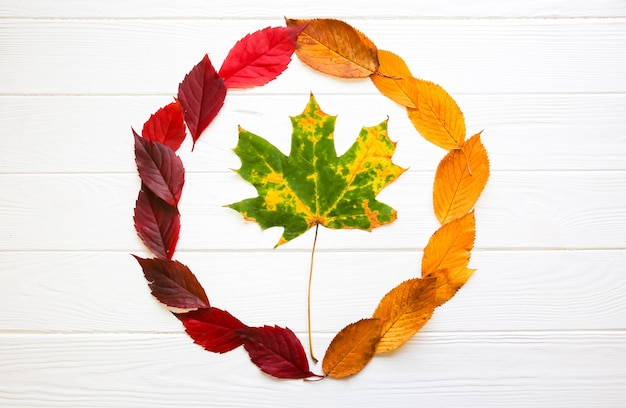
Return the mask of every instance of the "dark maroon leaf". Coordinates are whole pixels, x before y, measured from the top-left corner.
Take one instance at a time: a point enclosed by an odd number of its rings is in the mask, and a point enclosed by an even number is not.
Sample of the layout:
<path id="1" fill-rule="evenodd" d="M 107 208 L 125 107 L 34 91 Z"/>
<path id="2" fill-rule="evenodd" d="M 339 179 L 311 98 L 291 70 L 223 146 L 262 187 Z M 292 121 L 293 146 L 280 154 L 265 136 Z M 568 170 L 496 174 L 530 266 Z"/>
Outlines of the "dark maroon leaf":
<path id="1" fill-rule="evenodd" d="M 170 147 L 160 143 L 146 140 L 141 137 L 133 130 L 135 141 L 135 158 L 140 178 L 147 187 L 156 195 L 172 206 L 176 206 L 180 197 L 184 183 L 184 168 L 181 160 Z"/>
<path id="2" fill-rule="evenodd" d="M 142 130 L 142 137 L 147 140 L 158 142 L 168 146 L 175 151 L 180 147 L 186 135 L 186 130 L 183 115 L 183 111 L 179 102 L 175 101 L 161 108 L 150 117 L 145 123 Z"/>
<path id="3" fill-rule="evenodd" d="M 190 309 L 205 308 L 210 306 L 209 301 L 205 292 L 193 273 L 184 265 L 179 262 L 165 259 L 144 259 L 133 255 L 137 260 L 141 266 L 144 274 L 152 293 L 159 301 L 167 306 L 182 309 Z"/>
<path id="4" fill-rule="evenodd" d="M 180 215 L 177 208 L 167 203 L 158 197 L 143 184 L 139 193 L 134 212 L 134 220 L 135 228 L 139 236 L 146 246 L 156 257 L 166 259 L 172 259 L 179 236 L 180 226 Z"/>
<path id="5" fill-rule="evenodd" d="M 237 331 L 241 337 L 244 347 L 248 353 L 253 363 L 259 367 L 262 371 L 274 377 L 288 379 L 298 379 L 311 377 L 316 375 L 310 371 L 307 358 L 304 350 L 299 340 L 290 329 L 276 326 L 266 326 L 262 327 L 250 327 Z"/>
<path id="6" fill-rule="evenodd" d="M 187 333 L 195 342 L 211 352 L 220 353 L 224 353 L 236 348 L 242 344 L 242 340 L 236 331 L 248 327 L 226 311 L 213 307 L 200 309 L 186 313 L 175 314 L 183 324 Z"/>
<path id="7" fill-rule="evenodd" d="M 222 107 L 226 96 L 226 88 L 224 84 L 224 80 L 217 74 L 209 59 L 208 55 L 205 55 L 203 59 L 185 76 L 184 80 L 180 83 L 178 93 L 178 99 L 183 108 L 183 113 L 186 124 L 190 131 L 194 144 Z"/>
<path id="8" fill-rule="evenodd" d="M 274 79 L 286 69 L 296 48 L 296 40 L 299 34 L 305 26 L 297 27 L 269 27 L 247 35 L 235 44 L 225 59 L 218 75 L 223 78 L 227 88 L 247 88 L 263 85 Z"/>

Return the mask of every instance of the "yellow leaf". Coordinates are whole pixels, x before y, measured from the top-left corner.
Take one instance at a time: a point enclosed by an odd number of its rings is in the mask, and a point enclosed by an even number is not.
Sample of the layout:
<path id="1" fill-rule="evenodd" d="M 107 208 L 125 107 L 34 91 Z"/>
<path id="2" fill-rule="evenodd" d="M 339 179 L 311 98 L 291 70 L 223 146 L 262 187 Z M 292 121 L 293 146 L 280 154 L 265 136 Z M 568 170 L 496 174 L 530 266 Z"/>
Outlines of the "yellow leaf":
<path id="1" fill-rule="evenodd" d="M 436 286 L 436 306 L 441 305 L 451 298 L 468 279 L 474 271 L 467 268 L 470 256 L 470 252 L 474 245 L 475 237 L 475 214 L 471 212 L 460 218 L 443 225 L 433 234 L 424 250 L 422 261 L 422 277 L 433 277 L 437 279 Z"/>
<path id="2" fill-rule="evenodd" d="M 409 108 L 417 108 L 414 100 L 417 96 L 416 80 L 412 79 L 412 75 L 408 67 L 402 58 L 391 52 L 383 50 L 378 51 L 379 66 L 378 70 L 370 77 L 372 81 L 382 94 L 386 96 L 402 106 Z"/>
<path id="3" fill-rule="evenodd" d="M 379 66 L 377 49 L 373 42 L 362 33 L 343 21 L 332 19 L 316 19 L 312 20 L 292 19 L 286 19 L 287 26 L 294 27 L 308 24 L 298 37 L 295 52 L 299 59 L 313 68 L 327 74 L 344 78 L 364 78 L 374 73 Z"/>
<path id="4" fill-rule="evenodd" d="M 355 374 L 363 369 L 371 359 L 373 357 L 376 345 L 380 338 L 382 323 L 379 319 L 371 318 L 369 319 L 363 319 L 347 326 L 338 333 L 331 342 L 327 350 L 322 363 L 322 368 L 325 374 L 334 378 L 342 378 Z"/>
<path id="5" fill-rule="evenodd" d="M 466 129 L 463 114 L 459 107 L 452 97 L 440 86 L 431 82 L 418 79 L 412 79 L 417 90 L 418 94 L 415 108 L 407 108 L 409 118 L 415 127 L 425 139 L 445 149 L 459 149 L 464 140 Z"/>
<path id="6" fill-rule="evenodd" d="M 430 319 L 435 308 L 436 278 L 428 278 L 422 279 L 416 278 L 404 282 L 397 286 L 385 295 L 374 312 L 373 317 L 380 319 L 383 323 L 380 339 L 376 347 L 375 354 L 392 351 L 400 347 L 422 328 L 425 323 Z"/>
<path id="7" fill-rule="evenodd" d="M 441 160 L 436 172 L 433 193 L 433 203 L 435 214 L 442 225 L 467 214 L 474 206 L 486 184 L 490 173 L 487 152 L 480 139 L 480 132 L 464 143 L 460 149 L 451 151 Z"/>

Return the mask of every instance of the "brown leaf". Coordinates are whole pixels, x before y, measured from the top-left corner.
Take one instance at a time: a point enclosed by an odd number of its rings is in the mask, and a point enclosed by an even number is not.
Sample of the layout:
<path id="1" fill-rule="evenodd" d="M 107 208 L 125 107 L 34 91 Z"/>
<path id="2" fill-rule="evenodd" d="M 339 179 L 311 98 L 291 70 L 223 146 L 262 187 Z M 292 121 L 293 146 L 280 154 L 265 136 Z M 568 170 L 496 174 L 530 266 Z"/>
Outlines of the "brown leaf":
<path id="1" fill-rule="evenodd" d="M 471 212 L 462 217 L 442 226 L 433 234 L 424 250 L 422 261 L 422 277 L 436 277 L 436 306 L 443 304 L 453 296 L 458 290 L 467 281 L 474 271 L 467 268 L 470 256 L 470 252 L 474 245 L 475 237 L 475 213 Z"/>
<path id="2" fill-rule="evenodd" d="M 313 68 L 327 74 L 344 78 L 364 78 L 374 73 L 379 66 L 377 50 L 373 42 L 362 33 L 343 21 L 334 19 L 316 19 L 312 20 L 292 19 L 285 19 L 288 27 L 295 27 L 308 24 L 298 37 L 295 52 L 299 59 Z"/>
<path id="3" fill-rule="evenodd" d="M 425 139 L 445 149 L 459 149 L 464 140 L 466 129 L 463 114 L 459 107 L 452 97 L 440 86 L 431 82 L 417 79 L 413 79 L 415 87 L 418 93 L 416 107 L 407 109 L 409 118 L 415 127 Z"/>
<path id="4" fill-rule="evenodd" d="M 464 143 L 459 150 L 450 151 L 442 160 L 438 166 L 434 181 L 433 198 L 434 211 L 440 223 L 444 224 L 467 214 L 474 206 L 486 184 L 490 173 L 487 152 L 480 139 L 480 132 Z"/>
<path id="5" fill-rule="evenodd" d="M 380 319 L 383 323 L 380 340 L 376 346 L 375 354 L 392 351 L 400 347 L 419 331 L 430 318 L 435 308 L 436 278 L 427 278 L 423 279 L 415 278 L 404 282 L 397 286 L 385 295 L 374 312 L 373 317 Z"/>
<path id="6" fill-rule="evenodd" d="M 379 319 L 372 318 L 368 319 L 363 319 L 347 326 L 339 332 L 331 342 L 327 350 L 322 363 L 322 368 L 325 374 L 334 378 L 342 378 L 355 374 L 364 368 L 374 355 L 376 345 L 380 338 L 383 322 Z"/>
<path id="7" fill-rule="evenodd" d="M 386 96 L 402 106 L 409 108 L 416 108 L 416 103 L 418 91 L 416 86 L 416 82 L 403 59 L 390 51 L 380 50 L 378 52 L 379 66 L 378 70 L 370 77 L 372 81 L 382 94 Z"/>

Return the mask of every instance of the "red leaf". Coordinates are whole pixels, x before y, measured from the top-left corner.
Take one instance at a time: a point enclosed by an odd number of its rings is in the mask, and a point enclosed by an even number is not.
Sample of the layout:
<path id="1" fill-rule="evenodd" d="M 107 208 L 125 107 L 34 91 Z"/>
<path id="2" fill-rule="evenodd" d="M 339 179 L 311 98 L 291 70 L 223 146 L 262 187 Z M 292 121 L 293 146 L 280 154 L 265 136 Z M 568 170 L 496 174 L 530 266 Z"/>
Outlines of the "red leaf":
<path id="1" fill-rule="evenodd" d="M 220 353 L 224 353 L 236 348 L 242 344 L 242 340 L 236 331 L 248 327 L 226 311 L 213 307 L 200 309 L 186 313 L 175 314 L 183 324 L 187 332 L 194 342 L 211 352 Z"/>
<path id="2" fill-rule="evenodd" d="M 170 147 L 160 143 L 146 140 L 141 137 L 133 130 L 135 141 L 135 158 L 140 178 L 146 186 L 160 198 L 171 205 L 176 206 L 180 197 L 184 183 L 184 168 L 181 160 Z"/>
<path id="3" fill-rule="evenodd" d="M 166 259 L 172 259 L 179 236 L 180 226 L 180 215 L 178 209 L 158 197 L 150 190 L 146 186 L 142 184 L 142 188 L 139 193 L 134 212 L 134 220 L 135 228 L 139 236 L 146 246 L 156 257 Z"/>
<path id="4" fill-rule="evenodd" d="M 194 274 L 190 271 L 188 267 L 177 261 L 162 259 L 144 259 L 133 255 L 139 263 L 147 280 L 152 293 L 159 301 L 167 306 L 182 309 L 190 309 L 205 308 L 210 306 L 207 296 Z"/>
<path id="5" fill-rule="evenodd" d="M 266 326 L 262 327 L 250 327 L 237 331 L 240 335 L 244 346 L 254 364 L 258 366 L 262 371 L 274 377 L 288 379 L 298 379 L 317 376 L 309 370 L 308 361 L 304 350 L 299 340 L 291 330 L 287 328 Z"/>
<path id="6" fill-rule="evenodd" d="M 198 139 L 203 131 L 207 127 L 217 114 L 223 105 L 226 94 L 226 88 L 224 84 L 224 80 L 217 74 L 209 59 L 208 55 L 205 55 L 203 59 L 187 74 L 179 86 L 178 95 L 179 102 L 183 108 L 183 113 L 186 124 L 190 131 L 194 144 Z"/>
<path id="7" fill-rule="evenodd" d="M 296 39 L 306 25 L 296 27 L 269 27 L 247 35 L 236 43 L 225 59 L 219 72 L 219 76 L 223 78 L 227 88 L 247 88 L 264 85 L 274 79 L 286 69 L 296 48 Z"/>
<path id="8" fill-rule="evenodd" d="M 142 137 L 147 140 L 154 141 L 167 145 L 175 151 L 178 149 L 184 140 L 186 133 L 182 107 L 177 100 L 161 108 L 150 117 L 145 123 L 142 130 Z"/>

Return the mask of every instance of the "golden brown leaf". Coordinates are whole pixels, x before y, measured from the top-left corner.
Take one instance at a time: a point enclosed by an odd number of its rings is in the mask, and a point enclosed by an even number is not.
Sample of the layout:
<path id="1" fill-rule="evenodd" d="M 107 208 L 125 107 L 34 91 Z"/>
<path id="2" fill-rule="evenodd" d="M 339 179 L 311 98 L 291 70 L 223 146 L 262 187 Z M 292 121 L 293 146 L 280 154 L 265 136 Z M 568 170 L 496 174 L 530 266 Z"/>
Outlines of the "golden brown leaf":
<path id="1" fill-rule="evenodd" d="M 490 173 L 487 152 L 480 139 L 480 132 L 464 143 L 460 149 L 451 151 L 441 160 L 436 172 L 433 193 L 433 203 L 435 214 L 442 225 L 467 214 L 474 206 L 486 184 Z"/>
<path id="2" fill-rule="evenodd" d="M 466 133 L 464 118 L 461 110 L 453 98 L 440 86 L 431 82 L 418 79 L 412 79 L 417 90 L 418 94 L 415 108 L 407 108 L 409 118 L 415 127 L 424 138 L 437 145 L 445 149 L 458 149 L 463 143 Z"/>
<path id="3" fill-rule="evenodd" d="M 364 78 L 375 72 L 379 66 L 377 49 L 373 42 L 362 33 L 343 21 L 334 19 L 316 19 L 312 20 L 292 19 L 286 19 L 287 26 L 292 27 L 308 24 L 298 37 L 295 52 L 299 59 L 313 68 L 327 74 L 344 78 Z"/>
<path id="4" fill-rule="evenodd" d="M 378 70 L 370 77 L 372 81 L 382 94 L 386 96 L 402 106 L 409 108 L 416 108 L 416 103 L 417 93 L 416 82 L 403 59 L 390 51 L 380 50 L 378 52 L 379 66 Z"/>
<path id="5" fill-rule="evenodd" d="M 392 351 L 400 347 L 422 328 L 425 323 L 430 319 L 435 308 L 436 278 L 415 278 L 404 282 L 397 286 L 385 295 L 374 312 L 373 317 L 380 319 L 383 323 L 380 340 L 376 346 L 375 354 Z"/>
<path id="6" fill-rule="evenodd" d="M 327 350 L 322 363 L 322 368 L 325 374 L 334 378 L 343 378 L 354 374 L 362 370 L 373 357 L 376 345 L 380 338 L 383 322 L 379 319 L 372 318 L 368 319 L 363 319 L 347 326 L 339 332 L 331 342 Z"/>
<path id="7" fill-rule="evenodd" d="M 474 245 L 475 237 L 475 214 L 471 212 L 460 218 L 443 225 L 433 234 L 424 250 L 422 261 L 422 277 L 436 277 L 436 306 L 441 305 L 451 298 L 468 279 L 474 271 L 467 268 L 470 256 L 470 252 Z"/>

